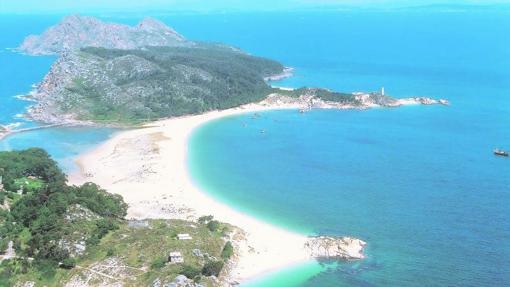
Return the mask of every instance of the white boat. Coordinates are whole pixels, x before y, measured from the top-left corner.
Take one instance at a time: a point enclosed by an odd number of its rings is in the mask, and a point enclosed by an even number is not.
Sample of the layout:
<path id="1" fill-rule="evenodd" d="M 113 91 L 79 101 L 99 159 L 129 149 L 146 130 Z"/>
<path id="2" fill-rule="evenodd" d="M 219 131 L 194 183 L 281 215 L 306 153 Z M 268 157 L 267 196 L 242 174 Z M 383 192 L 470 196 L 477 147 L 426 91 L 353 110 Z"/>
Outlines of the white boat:
<path id="1" fill-rule="evenodd" d="M 503 156 L 508 157 L 509 155 L 509 153 L 503 150 L 500 149 L 496 149 L 493 151 L 496 156 Z"/>

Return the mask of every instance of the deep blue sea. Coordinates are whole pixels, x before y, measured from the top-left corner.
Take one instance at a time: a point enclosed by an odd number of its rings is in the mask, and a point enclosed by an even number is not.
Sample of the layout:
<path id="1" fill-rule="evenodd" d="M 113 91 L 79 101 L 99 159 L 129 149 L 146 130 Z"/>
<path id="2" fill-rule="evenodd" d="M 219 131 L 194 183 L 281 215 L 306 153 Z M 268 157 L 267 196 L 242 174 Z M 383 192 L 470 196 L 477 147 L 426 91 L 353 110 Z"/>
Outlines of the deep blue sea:
<path id="1" fill-rule="evenodd" d="M 195 181 L 213 195 L 243 211 L 283 227 L 308 234 L 353 235 L 368 242 L 367 259 L 356 262 L 312 262 L 285 270 L 246 285 L 255 286 L 510 286 L 510 159 L 492 156 L 492 148 L 510 149 L 510 16 L 507 12 L 486 12 L 482 13 L 396 12 L 377 13 L 363 12 L 233 14 L 164 16 L 160 18 L 190 39 L 229 43 L 253 54 L 272 58 L 295 68 L 295 76 L 276 84 L 289 87 L 316 86 L 343 91 L 372 91 L 384 86 L 388 94 L 398 97 L 423 96 L 450 99 L 451 106 L 419 106 L 361 111 L 314 111 L 304 114 L 293 111 L 270 111 L 255 120 L 248 115 L 225 118 L 206 124 L 195 132 L 190 143 L 190 168 Z M 30 17 L 1 17 L 0 26 L 4 32 L 0 40 L 0 124 L 20 121 L 16 117 L 29 103 L 19 101 L 12 96 L 30 91 L 32 84 L 40 80 L 54 60 L 50 57 L 32 57 L 17 55 L 2 49 L 16 46 L 26 34 L 41 32 L 45 27 L 58 21 L 60 16 Z M 109 137 L 112 131 L 103 129 L 51 129 L 17 135 L 0 142 L 1 149 L 43 146 L 64 165 L 72 166 L 72 157 Z M 134 23 L 142 17 L 102 16 L 111 20 Z"/>

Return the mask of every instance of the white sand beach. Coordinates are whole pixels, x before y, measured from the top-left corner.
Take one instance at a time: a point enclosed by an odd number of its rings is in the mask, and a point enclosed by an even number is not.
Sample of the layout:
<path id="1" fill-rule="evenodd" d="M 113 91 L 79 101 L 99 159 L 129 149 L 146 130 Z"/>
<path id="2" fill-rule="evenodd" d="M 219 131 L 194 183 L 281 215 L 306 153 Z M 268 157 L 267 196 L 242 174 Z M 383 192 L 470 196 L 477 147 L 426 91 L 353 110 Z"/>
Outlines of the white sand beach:
<path id="1" fill-rule="evenodd" d="M 152 123 L 146 128 L 120 132 L 103 144 L 91 151 L 80 156 L 77 160 L 82 172 L 71 175 L 70 180 L 71 184 L 80 184 L 87 181 L 95 182 L 111 193 L 121 194 L 129 205 L 128 218 L 170 218 L 193 219 L 203 215 L 213 215 L 216 219 L 242 228 L 245 232 L 245 239 L 238 245 L 240 256 L 231 273 L 231 280 L 244 281 L 277 269 L 302 262 L 310 259 L 310 253 L 303 248 L 308 237 L 273 226 L 234 209 L 212 198 L 194 185 L 188 173 L 187 162 L 188 138 L 194 129 L 205 122 L 225 116 L 254 112 L 270 109 L 278 109 L 299 108 L 299 106 L 287 104 L 265 106 L 257 103 L 227 110 L 209 112 L 205 114 L 168 119 Z"/>

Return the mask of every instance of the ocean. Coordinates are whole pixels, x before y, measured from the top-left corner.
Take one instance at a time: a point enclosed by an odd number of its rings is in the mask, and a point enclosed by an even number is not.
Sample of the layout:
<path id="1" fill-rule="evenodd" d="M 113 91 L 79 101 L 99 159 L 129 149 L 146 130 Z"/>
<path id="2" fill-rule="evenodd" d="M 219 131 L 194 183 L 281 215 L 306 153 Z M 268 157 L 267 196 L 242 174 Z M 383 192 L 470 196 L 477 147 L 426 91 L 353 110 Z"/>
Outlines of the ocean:
<path id="1" fill-rule="evenodd" d="M 510 149 L 510 82 L 509 15 L 504 12 L 380 12 L 334 12 L 253 13 L 202 15 L 167 15 L 158 17 L 190 39 L 231 44 L 256 55 L 268 57 L 295 68 L 295 76 L 274 84 L 291 87 L 323 87 L 346 92 L 378 90 L 384 86 L 388 94 L 397 97 L 424 96 L 449 99 L 451 106 L 412 106 L 388 109 L 356 110 L 316 110 L 303 114 L 292 111 L 271 111 L 254 120 L 248 115 L 228 117 L 205 124 L 194 132 L 190 142 L 189 167 L 194 180 L 210 194 L 242 211 L 277 225 L 305 234 L 348 235 L 358 237 L 368 242 L 365 260 L 349 262 L 324 261 L 304 263 L 249 282 L 246 286 L 510 286 L 510 160 L 492 155 L 493 148 Z M 3 49 L 16 46 L 26 34 L 39 33 L 62 16 L 10 16 L 0 18 L 0 25 L 5 33 L 0 39 L 0 74 L 3 80 L 0 89 L 0 124 L 23 121 L 16 117 L 28 104 L 12 97 L 30 91 L 32 84 L 40 81 L 54 59 L 50 57 L 32 57 L 14 54 Z M 67 170 L 73 168 L 72 159 L 75 155 L 107 139 L 114 131 L 105 129 L 75 129 L 42 130 L 13 136 L 0 142 L 1 149 L 16 149 L 33 145 L 47 148 Z M 99 15 L 105 19 L 133 24 L 142 17 Z"/>
<path id="2" fill-rule="evenodd" d="M 375 91 L 384 86 L 388 94 L 398 97 L 423 96 L 449 99 L 452 106 L 411 106 L 392 109 L 354 110 L 316 110 L 303 114 L 293 111 L 274 111 L 262 113 L 260 118 L 254 119 L 249 115 L 230 117 L 208 123 L 194 133 L 190 150 L 190 169 L 195 180 L 208 192 L 240 210 L 289 229 L 307 234 L 356 236 L 368 242 L 367 259 L 358 262 L 306 264 L 252 282 L 246 286 L 510 286 L 510 276 L 510 161 L 491 154 L 495 147 L 510 149 L 510 83 L 509 16 L 504 14 L 452 13 L 313 13 L 290 15 L 263 15 L 239 18 L 225 16 L 210 37 L 233 43 L 255 54 L 275 58 L 296 69 L 296 76 L 275 85 L 295 87 L 316 86 L 343 91 Z"/>
<path id="3" fill-rule="evenodd" d="M 10 50 L 17 47 L 28 34 L 39 34 L 59 20 L 62 16 L 15 16 L 1 15 L 0 20 L 0 27 L 2 31 L 2 37 L 0 37 L 0 76 L 2 80 L 0 86 L 0 125 L 18 124 L 20 128 L 38 126 L 39 124 L 23 119 L 23 114 L 28 106 L 34 103 L 18 99 L 18 95 L 26 95 L 33 89 L 33 85 L 41 81 L 56 58 L 52 56 L 34 57 L 16 53 Z M 73 160 L 76 156 L 92 148 L 107 139 L 114 133 L 116 129 L 106 128 L 74 128 L 54 128 L 44 129 L 23 133 L 15 134 L 0 141 L 0 150 L 16 150 L 34 147 L 38 147 L 46 149 L 66 172 L 73 172 L 78 168 Z"/>

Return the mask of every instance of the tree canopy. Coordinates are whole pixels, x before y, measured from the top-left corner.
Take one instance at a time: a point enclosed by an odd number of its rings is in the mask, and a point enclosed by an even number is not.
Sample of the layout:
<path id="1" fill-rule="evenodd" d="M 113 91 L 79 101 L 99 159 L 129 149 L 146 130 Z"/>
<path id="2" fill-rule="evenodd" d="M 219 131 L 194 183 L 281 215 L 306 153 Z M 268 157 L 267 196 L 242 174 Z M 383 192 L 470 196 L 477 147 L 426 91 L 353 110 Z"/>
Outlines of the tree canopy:
<path id="1" fill-rule="evenodd" d="M 69 186 L 66 182 L 66 176 L 44 150 L 34 148 L 29 150 L 6 152 L 0 152 L 0 169 L 5 185 L 5 193 L 12 198 L 9 203 L 9 209 L 0 212 L 0 246 L 5 247 L 7 241 L 13 241 L 17 256 L 35 258 L 36 261 L 53 262 L 54 267 L 59 262 L 69 262 L 70 252 L 61 241 L 73 232 L 81 232 L 83 237 L 87 238 L 87 243 L 95 243 L 110 230 L 116 229 L 116 222 L 126 215 L 127 206 L 119 195 L 110 194 L 93 183 L 87 183 L 81 186 Z M 38 188 L 28 189 L 20 196 L 12 189 L 17 179 L 30 176 L 39 179 L 42 183 Z M 93 215 L 85 218 L 89 228 L 78 228 L 77 224 L 68 218 L 72 216 L 70 209 L 77 206 Z"/>

